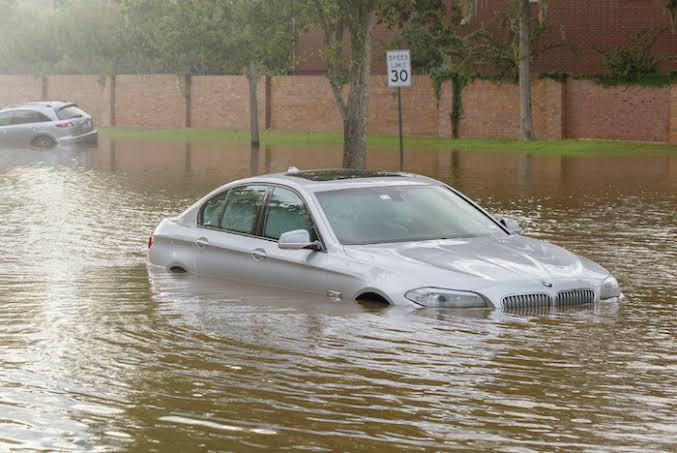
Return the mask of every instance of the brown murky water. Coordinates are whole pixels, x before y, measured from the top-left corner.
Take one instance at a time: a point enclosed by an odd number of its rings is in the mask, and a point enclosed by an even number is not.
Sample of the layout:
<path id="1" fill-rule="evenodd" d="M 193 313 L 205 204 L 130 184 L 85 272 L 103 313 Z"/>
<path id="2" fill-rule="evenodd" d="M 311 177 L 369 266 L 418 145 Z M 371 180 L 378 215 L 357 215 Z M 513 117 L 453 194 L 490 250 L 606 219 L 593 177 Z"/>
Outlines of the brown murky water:
<path id="1" fill-rule="evenodd" d="M 255 154 L 242 147 L 120 143 L 102 143 L 98 150 L 0 151 L 0 451 L 227 451 L 274 450 L 344 451 L 451 450 L 543 451 L 560 450 L 677 451 L 677 156 L 583 158 L 418 150 L 407 155 L 407 169 L 448 181 L 494 212 L 519 217 L 528 235 L 552 241 L 603 263 L 618 277 L 628 298 L 623 304 L 559 311 L 469 314 L 454 311 L 379 309 L 262 289 L 238 287 L 192 276 L 147 275 L 145 240 L 160 218 L 180 211 L 205 192 L 226 181 L 254 173 L 283 170 L 291 163 L 302 168 L 339 166 L 340 151 L 280 148 L 264 149 Z M 396 152 L 373 150 L 368 160 L 371 168 L 395 169 L 399 163 Z"/>

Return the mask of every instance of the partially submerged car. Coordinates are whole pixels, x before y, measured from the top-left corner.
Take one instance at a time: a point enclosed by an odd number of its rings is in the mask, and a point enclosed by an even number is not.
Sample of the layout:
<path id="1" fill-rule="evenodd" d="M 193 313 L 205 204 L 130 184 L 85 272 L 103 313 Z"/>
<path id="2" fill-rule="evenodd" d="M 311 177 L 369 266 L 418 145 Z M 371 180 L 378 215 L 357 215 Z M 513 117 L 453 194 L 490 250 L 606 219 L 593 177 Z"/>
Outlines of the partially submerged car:
<path id="1" fill-rule="evenodd" d="M 152 265 L 178 272 L 189 272 L 215 276 L 237 281 L 318 293 L 333 299 L 376 300 L 395 305 L 460 308 L 515 308 L 596 303 L 601 300 L 617 301 L 623 298 L 617 281 L 601 266 L 555 245 L 519 235 L 519 224 L 513 219 L 496 219 L 461 193 L 439 181 L 409 173 L 343 170 L 301 171 L 292 168 L 288 173 L 254 177 L 229 183 L 211 192 L 177 217 L 163 220 L 149 239 L 149 260 Z"/>
<path id="2" fill-rule="evenodd" d="M 91 116 L 79 108 L 76 104 L 63 101 L 41 101 L 37 102 L 29 102 L 0 110 L 0 146 L 50 148 L 60 145 L 75 144 L 96 144 L 98 135 Z"/>

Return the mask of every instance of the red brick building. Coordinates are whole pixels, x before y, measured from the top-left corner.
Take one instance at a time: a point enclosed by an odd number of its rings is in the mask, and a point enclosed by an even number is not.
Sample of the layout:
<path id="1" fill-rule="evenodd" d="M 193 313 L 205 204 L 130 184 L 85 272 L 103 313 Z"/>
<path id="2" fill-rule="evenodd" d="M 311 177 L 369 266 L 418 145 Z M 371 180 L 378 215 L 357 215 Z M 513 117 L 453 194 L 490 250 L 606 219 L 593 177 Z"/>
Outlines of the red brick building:
<path id="1" fill-rule="evenodd" d="M 542 55 L 533 68 L 534 72 L 564 72 L 576 74 L 587 74 L 603 72 L 602 57 L 595 48 L 608 49 L 629 44 L 636 33 L 648 30 L 659 32 L 664 29 L 653 49 L 653 54 L 674 58 L 663 62 L 661 70 L 666 71 L 677 70 L 677 34 L 671 31 L 669 18 L 665 10 L 666 0 L 549 0 L 547 21 L 553 31 L 545 40 L 566 40 L 569 48 L 553 49 Z M 297 44 L 297 54 L 301 59 L 295 70 L 296 74 L 316 74 L 326 72 L 326 65 L 319 54 L 324 39 L 320 30 L 310 30 Z M 498 33 L 497 14 L 508 7 L 509 0 L 480 0 L 477 13 L 466 26 L 470 28 L 483 24 L 490 30 Z M 385 51 L 384 45 L 394 33 L 383 25 L 377 25 L 374 32 L 375 36 L 373 74 L 385 73 L 384 55 Z M 534 3 L 534 18 L 538 7 Z"/>

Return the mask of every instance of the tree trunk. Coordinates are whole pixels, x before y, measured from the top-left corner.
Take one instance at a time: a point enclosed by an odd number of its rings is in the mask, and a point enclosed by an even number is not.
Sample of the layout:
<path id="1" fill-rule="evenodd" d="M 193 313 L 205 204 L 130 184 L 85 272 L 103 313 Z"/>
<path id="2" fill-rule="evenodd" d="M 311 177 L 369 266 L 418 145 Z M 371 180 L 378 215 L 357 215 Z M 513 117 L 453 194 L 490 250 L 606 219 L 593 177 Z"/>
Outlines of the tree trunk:
<path id="1" fill-rule="evenodd" d="M 352 51 L 351 82 L 344 122 L 344 151 L 343 164 L 344 168 L 350 168 L 361 169 L 366 167 L 366 154 L 367 122 L 369 93 L 368 86 L 371 62 L 371 35 L 375 20 L 374 8 L 356 1 L 358 6 L 354 6 L 353 19 L 351 26 L 351 43 Z"/>
<path id="2" fill-rule="evenodd" d="M 530 25 L 531 13 L 529 0 L 520 0 L 520 7 L 519 66 L 519 85 L 520 107 L 520 125 L 521 139 L 527 141 L 534 140 L 535 136 L 533 128 L 530 64 L 531 51 L 530 46 Z"/>
<path id="3" fill-rule="evenodd" d="M 258 116 L 257 81 L 258 83 L 258 70 L 257 63 L 251 60 L 247 69 L 247 76 L 249 88 L 250 123 L 250 127 L 251 145 L 254 147 L 259 147 L 260 143 Z"/>

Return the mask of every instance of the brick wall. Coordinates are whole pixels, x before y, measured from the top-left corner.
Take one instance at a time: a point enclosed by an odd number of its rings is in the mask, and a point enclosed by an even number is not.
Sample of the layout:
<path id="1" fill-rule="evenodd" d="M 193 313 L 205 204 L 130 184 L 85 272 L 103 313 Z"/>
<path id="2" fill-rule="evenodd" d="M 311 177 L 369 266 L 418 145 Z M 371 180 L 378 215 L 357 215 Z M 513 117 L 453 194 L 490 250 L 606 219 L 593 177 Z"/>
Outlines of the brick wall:
<path id="1" fill-rule="evenodd" d="M 670 123 L 669 129 L 670 131 L 670 138 L 669 142 L 673 144 L 677 145 L 677 84 L 671 86 L 671 90 Z"/>
<path id="2" fill-rule="evenodd" d="M 29 101 L 40 100 L 42 97 L 42 80 L 38 77 L 27 75 L 0 75 L 0 108 L 19 103 Z"/>
<path id="3" fill-rule="evenodd" d="M 115 111 L 116 125 L 123 127 L 161 127 L 165 128 L 184 127 L 186 122 L 186 99 L 180 88 L 178 77 L 172 74 L 152 75 L 120 75 L 116 77 L 115 94 Z"/>
<path id="4" fill-rule="evenodd" d="M 609 139 L 661 142 L 668 141 L 670 98 L 670 86 L 661 88 L 633 86 L 603 88 L 593 81 L 569 79 L 566 84 L 566 136 L 570 138 Z"/>
<path id="5" fill-rule="evenodd" d="M 484 80 L 475 80 L 464 87 L 462 94 L 463 116 L 459 126 L 460 137 L 515 138 L 520 134 L 519 117 L 519 87 L 513 83 L 496 83 Z M 560 82 L 548 79 L 540 79 L 533 82 L 532 90 L 534 126 L 537 137 L 547 139 L 562 139 L 564 88 Z M 448 136 L 452 132 L 449 117 L 451 106 L 451 87 L 446 85 L 442 98 L 446 107 L 439 121 L 440 132 Z"/>
<path id="6" fill-rule="evenodd" d="M 95 75 L 56 75 L 47 77 L 47 98 L 55 100 L 68 100 L 76 103 L 92 116 L 96 125 L 101 126 L 106 126 L 110 125 L 111 101 L 111 80 L 107 77 L 103 79 Z"/>
<path id="7" fill-rule="evenodd" d="M 247 78 L 240 76 L 193 76 L 191 82 L 191 127 L 216 127 L 238 129 L 248 129 L 250 121 L 249 104 L 249 88 Z M 265 78 L 260 78 L 257 88 L 259 124 L 262 129 L 265 122 Z"/>
<path id="8" fill-rule="evenodd" d="M 73 100 L 93 115 L 100 126 L 107 126 L 112 102 L 117 126 L 170 128 L 184 127 L 190 116 L 192 127 L 221 127 L 247 130 L 249 125 L 248 84 L 243 76 L 196 76 L 192 78 L 189 107 L 175 75 L 122 75 L 102 86 L 96 75 L 50 76 L 47 80 L 47 97 Z M 549 79 L 538 79 L 533 82 L 533 106 L 536 135 L 543 139 L 580 138 L 613 139 L 677 143 L 677 86 L 660 88 L 632 86 L 606 88 L 592 81 L 570 79 L 563 83 Z M 262 130 L 269 115 L 271 129 L 342 132 L 342 124 L 329 83 L 324 76 L 273 76 L 268 90 L 263 77 L 258 86 L 259 122 Z M 519 94 L 517 84 L 475 80 L 463 89 L 464 116 L 460 123 L 460 137 L 514 138 L 519 136 Z M 444 84 L 439 101 L 435 96 L 432 81 L 426 76 L 415 76 L 413 87 L 402 90 L 404 132 L 406 136 L 451 137 L 451 127 L 449 115 L 452 107 L 451 83 Z M 368 127 L 369 133 L 398 135 L 396 90 L 387 87 L 383 76 L 371 76 Z M 41 79 L 30 76 L 0 76 L 0 106 L 41 98 L 43 88 Z"/>
<path id="9" fill-rule="evenodd" d="M 342 131 L 342 123 L 329 82 L 325 76 L 280 76 L 272 78 L 271 125 L 272 129 L 292 129 L 310 131 L 321 131 L 338 132 Z M 437 120 L 438 114 L 438 107 L 431 81 L 429 77 L 417 77 L 412 88 L 402 89 L 403 127 L 406 135 L 415 136 L 438 136 Z M 372 76 L 370 80 L 368 128 L 371 133 L 394 135 L 398 135 L 398 123 L 396 90 L 387 86 L 384 76 Z M 347 88 L 343 94 L 347 97 Z"/>
<path id="10" fill-rule="evenodd" d="M 403 115 L 403 132 L 405 136 L 426 136 L 431 137 L 439 135 L 438 118 L 439 112 L 438 101 L 435 97 L 432 80 L 428 77 L 420 77 L 414 76 L 411 87 L 401 89 L 401 95 Z M 369 106 L 368 129 L 371 133 L 390 135 L 398 135 L 398 114 L 396 88 L 388 88 L 385 76 L 371 76 L 369 84 Z"/>
<path id="11" fill-rule="evenodd" d="M 295 129 L 307 131 L 342 131 L 342 121 L 334 100 L 331 88 L 326 77 L 322 76 L 278 76 L 271 79 L 271 129 Z"/>

